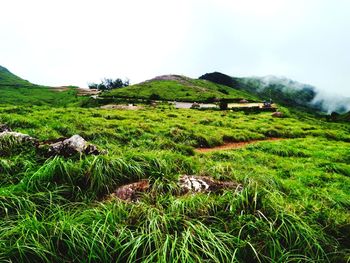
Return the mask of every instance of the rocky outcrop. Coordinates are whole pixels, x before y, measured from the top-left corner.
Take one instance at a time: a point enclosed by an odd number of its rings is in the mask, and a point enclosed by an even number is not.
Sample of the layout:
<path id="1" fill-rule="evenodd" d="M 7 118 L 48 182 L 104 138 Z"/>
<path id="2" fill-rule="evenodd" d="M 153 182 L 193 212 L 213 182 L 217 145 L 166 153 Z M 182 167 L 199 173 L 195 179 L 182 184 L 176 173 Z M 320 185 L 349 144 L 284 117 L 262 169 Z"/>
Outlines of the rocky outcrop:
<path id="1" fill-rule="evenodd" d="M 97 155 L 101 153 L 97 148 L 95 145 L 90 144 L 83 138 L 79 135 L 73 135 L 72 137 L 65 139 L 64 138 L 54 143 L 48 145 L 48 150 L 47 152 L 49 156 L 59 155 L 67 157 L 72 156 L 76 154 L 90 154 Z"/>
<path id="2" fill-rule="evenodd" d="M 99 151 L 95 145 L 89 143 L 83 138 L 79 135 L 74 135 L 69 138 L 60 138 L 55 140 L 40 142 L 36 139 L 26 134 L 21 133 L 12 131 L 8 125 L 4 124 L 0 124 L 0 140 L 10 138 L 9 142 L 14 145 L 27 142 L 31 143 L 36 147 L 45 155 L 52 156 L 59 155 L 63 156 L 68 157 L 72 156 L 76 154 L 94 154 L 92 155 L 105 154 L 107 151 Z"/>
<path id="3" fill-rule="evenodd" d="M 182 193 L 195 192 L 216 192 L 221 191 L 224 189 L 232 189 L 240 191 L 242 190 L 242 185 L 237 183 L 238 182 L 230 181 L 219 181 L 207 176 L 182 175 L 179 179 L 179 185 Z"/>
<path id="4" fill-rule="evenodd" d="M 137 182 L 121 186 L 118 188 L 116 190 L 114 194 L 114 195 L 120 199 L 128 201 L 134 201 L 138 199 L 140 195 L 140 193 L 145 192 L 149 190 L 150 186 L 149 180 L 142 180 Z"/>
<path id="5" fill-rule="evenodd" d="M 179 188 L 178 194 L 183 195 L 189 193 L 207 193 L 211 192 L 218 193 L 222 192 L 225 189 L 231 189 L 235 191 L 240 191 L 243 189 L 242 185 L 236 182 L 232 181 L 219 181 L 207 176 L 183 175 L 179 177 L 177 184 Z M 118 187 L 112 195 L 120 199 L 127 201 L 137 201 L 142 193 L 149 191 L 151 187 L 150 181 L 145 179 L 129 184 Z"/>

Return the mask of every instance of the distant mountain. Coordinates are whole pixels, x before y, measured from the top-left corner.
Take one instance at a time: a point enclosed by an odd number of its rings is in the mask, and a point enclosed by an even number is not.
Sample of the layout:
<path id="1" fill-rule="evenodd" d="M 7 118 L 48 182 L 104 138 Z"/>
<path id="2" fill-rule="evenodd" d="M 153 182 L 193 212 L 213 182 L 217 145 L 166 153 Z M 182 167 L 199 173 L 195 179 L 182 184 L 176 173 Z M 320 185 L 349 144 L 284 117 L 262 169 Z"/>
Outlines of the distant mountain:
<path id="1" fill-rule="evenodd" d="M 271 99 L 276 102 L 291 106 L 305 106 L 309 107 L 309 105 L 316 96 L 315 88 L 309 85 L 303 84 L 284 78 L 278 78 L 273 76 L 245 78 L 236 78 L 218 72 L 204 74 L 198 79 L 203 79 L 211 81 L 215 83 L 226 85 L 232 88 L 248 92 L 256 95 L 263 99 L 267 100 Z"/>
<path id="2" fill-rule="evenodd" d="M 217 99 L 225 98 L 235 100 L 247 99 L 248 100 L 259 100 L 256 96 L 252 95 L 245 91 L 241 90 L 236 90 L 226 86 L 218 84 L 205 80 L 192 79 L 188 77 L 179 75 L 162 75 L 164 76 L 159 76 L 141 83 L 122 88 L 116 89 L 104 93 L 101 95 L 105 97 L 128 98 L 146 99 L 157 100 L 171 100 L 184 101 L 211 102 Z"/>
<path id="3" fill-rule="evenodd" d="M 340 113 L 344 113 L 350 110 L 350 98 L 339 97 L 321 96 L 319 92 L 315 87 L 282 77 L 273 76 L 241 78 L 232 77 L 219 72 L 203 74 L 199 79 L 207 80 L 219 84 L 225 85 L 238 90 L 245 91 L 258 96 L 262 99 L 267 100 L 271 99 L 276 102 L 284 105 L 298 107 L 331 113 L 333 111 Z"/>
<path id="4" fill-rule="evenodd" d="M 7 68 L 0 66 L 0 87 L 3 86 L 31 86 L 35 85 L 33 84 L 28 81 L 21 78 L 10 72 Z"/>

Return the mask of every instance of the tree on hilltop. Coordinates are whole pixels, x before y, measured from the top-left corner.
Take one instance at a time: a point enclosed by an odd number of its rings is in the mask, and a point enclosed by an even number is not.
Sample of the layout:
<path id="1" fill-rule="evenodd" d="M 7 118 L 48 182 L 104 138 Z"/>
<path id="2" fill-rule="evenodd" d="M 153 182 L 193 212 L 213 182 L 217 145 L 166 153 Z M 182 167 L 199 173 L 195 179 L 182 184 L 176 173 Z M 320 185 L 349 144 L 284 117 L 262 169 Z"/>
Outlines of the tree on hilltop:
<path id="1" fill-rule="evenodd" d="M 127 79 L 123 81 L 122 79 L 118 78 L 114 80 L 109 78 L 105 78 L 105 79 L 100 82 L 102 83 L 88 83 L 88 87 L 91 89 L 97 89 L 103 91 L 115 89 L 124 87 L 129 86 L 129 80 Z"/>

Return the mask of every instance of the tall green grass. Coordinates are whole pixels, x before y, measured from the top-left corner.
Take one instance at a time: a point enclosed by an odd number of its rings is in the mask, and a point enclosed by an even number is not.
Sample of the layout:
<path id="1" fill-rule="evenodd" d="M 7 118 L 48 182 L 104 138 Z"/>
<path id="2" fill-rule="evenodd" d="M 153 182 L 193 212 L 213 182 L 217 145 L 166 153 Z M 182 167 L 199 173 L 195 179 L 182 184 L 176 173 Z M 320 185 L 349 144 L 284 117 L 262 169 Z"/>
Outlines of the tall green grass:
<path id="1" fill-rule="evenodd" d="M 26 107 L 0 106 L 0 123 L 8 123 L 16 131 L 26 133 L 42 141 L 77 134 L 109 152 L 105 155 L 97 156 L 52 157 L 48 159 L 31 145 L 22 145 L 8 139 L 1 140 L 0 170 L 0 261 L 5 262 L 291 262 L 347 262 L 350 256 L 349 245 L 350 228 L 349 125 L 327 123 L 313 118 L 301 119 L 292 112 L 287 118 L 277 119 L 265 113 L 247 115 L 240 112 L 181 110 L 165 108 L 130 111 L 72 107 L 56 108 L 45 106 Z M 216 179 L 237 181 L 243 185 L 243 191 L 228 190 L 223 192 L 180 195 L 177 180 L 181 174 L 210 176 Z M 152 189 L 142 194 L 138 202 L 124 202 L 111 195 L 118 186 L 148 178 Z M 230 142 L 269 138 L 280 137 L 285 140 L 260 142 L 238 149 L 197 154 L 194 147 L 210 147 Z"/>

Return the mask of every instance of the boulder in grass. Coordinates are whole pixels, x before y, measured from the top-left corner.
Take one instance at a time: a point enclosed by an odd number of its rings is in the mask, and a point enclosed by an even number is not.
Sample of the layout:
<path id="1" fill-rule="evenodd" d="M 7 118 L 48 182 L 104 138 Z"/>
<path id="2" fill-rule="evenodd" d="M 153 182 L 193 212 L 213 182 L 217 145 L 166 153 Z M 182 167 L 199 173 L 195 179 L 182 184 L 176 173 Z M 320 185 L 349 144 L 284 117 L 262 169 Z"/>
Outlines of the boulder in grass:
<path id="1" fill-rule="evenodd" d="M 282 118 L 283 117 L 283 113 L 281 112 L 274 112 L 273 114 L 272 112 L 272 117 Z"/>
<path id="2" fill-rule="evenodd" d="M 48 155 L 54 156 L 55 155 L 59 155 L 63 156 L 68 157 L 72 156 L 76 154 L 90 154 L 97 155 L 102 153 L 97 149 L 98 148 L 94 145 L 90 144 L 83 138 L 79 135 L 73 135 L 72 137 L 65 139 L 64 138 L 59 141 L 56 142 L 48 145 Z"/>
<path id="3" fill-rule="evenodd" d="M 138 200 L 141 193 L 149 190 L 150 186 L 149 180 L 145 179 L 146 180 L 140 180 L 140 181 L 125 185 L 118 187 L 113 195 L 119 198 L 120 199 L 127 201 L 134 201 Z"/>
<path id="4" fill-rule="evenodd" d="M 179 179 L 179 186 L 182 193 L 186 193 L 193 192 L 191 193 L 208 192 L 217 192 L 221 191 L 225 189 L 233 189 L 237 191 L 241 191 L 242 189 L 242 185 L 236 182 L 232 181 L 219 181 L 207 176 L 184 175 L 182 175 Z"/>

